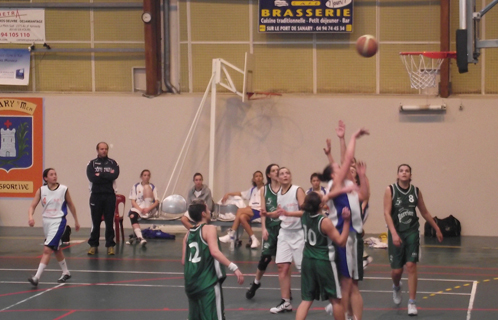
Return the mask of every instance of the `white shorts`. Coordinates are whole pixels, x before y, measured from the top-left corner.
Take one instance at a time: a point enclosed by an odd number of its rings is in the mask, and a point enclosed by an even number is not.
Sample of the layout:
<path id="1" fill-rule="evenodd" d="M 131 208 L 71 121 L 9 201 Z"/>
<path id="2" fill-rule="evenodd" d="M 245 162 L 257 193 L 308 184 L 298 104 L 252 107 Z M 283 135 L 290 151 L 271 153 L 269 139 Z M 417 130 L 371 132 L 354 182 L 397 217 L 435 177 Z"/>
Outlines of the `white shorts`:
<path id="1" fill-rule="evenodd" d="M 304 233 L 302 229 L 283 229 L 281 228 L 279 232 L 277 243 L 277 250 L 275 259 L 275 263 L 290 263 L 294 261 L 296 267 L 299 272 L 301 271 L 301 267 L 304 245 Z"/>
<path id="2" fill-rule="evenodd" d="M 61 238 L 66 226 L 66 218 L 43 218 L 43 225 L 45 236 L 45 240 L 44 245 L 49 247 L 56 251 L 59 247 L 61 243 Z"/>

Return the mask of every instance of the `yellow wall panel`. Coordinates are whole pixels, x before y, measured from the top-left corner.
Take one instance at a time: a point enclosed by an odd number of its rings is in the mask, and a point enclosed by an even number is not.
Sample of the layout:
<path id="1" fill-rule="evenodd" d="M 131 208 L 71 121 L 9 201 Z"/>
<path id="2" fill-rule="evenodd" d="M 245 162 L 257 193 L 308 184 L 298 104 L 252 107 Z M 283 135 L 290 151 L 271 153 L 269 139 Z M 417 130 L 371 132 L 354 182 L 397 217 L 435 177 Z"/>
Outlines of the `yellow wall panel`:
<path id="1" fill-rule="evenodd" d="M 317 93 L 375 93 L 376 87 L 376 78 L 375 57 L 365 58 L 356 53 L 355 45 L 317 45 Z"/>
<path id="2" fill-rule="evenodd" d="M 80 0 L 82 1 L 76 0 L 31 0 L 31 2 L 36 3 L 47 3 L 51 2 L 58 3 L 77 3 L 79 2 L 84 3 L 88 3 L 91 1 L 89 0 Z M 15 1 L 10 0 L 6 1 L 0 1 L 3 2 L 14 2 Z"/>
<path id="3" fill-rule="evenodd" d="M 35 54 L 36 72 L 35 76 L 36 82 L 36 91 L 62 92 L 88 92 L 92 90 L 91 61 L 91 55 L 88 53 L 59 53 L 41 52 Z M 59 44 L 58 48 L 89 48 L 89 45 L 79 44 Z"/>
<path id="4" fill-rule="evenodd" d="M 498 94 L 498 48 L 494 48 L 490 49 L 486 49 L 485 58 L 485 71 L 484 69 L 485 77 L 485 92 L 488 94 Z"/>
<path id="5" fill-rule="evenodd" d="M 188 53 L 188 45 L 186 44 L 181 44 L 180 47 L 180 91 L 183 92 L 189 92 L 189 74 Z"/>
<path id="6" fill-rule="evenodd" d="M 88 9 L 45 9 L 46 33 L 46 40 L 50 45 L 50 41 L 91 41 L 90 24 L 90 14 Z"/>
<path id="7" fill-rule="evenodd" d="M 144 53 L 95 53 L 95 90 L 105 92 L 130 92 L 132 89 L 132 67 L 145 67 L 145 58 Z M 143 48 L 142 46 L 132 45 L 114 45 L 102 44 L 100 45 L 96 45 L 96 48 Z"/>
<path id="8" fill-rule="evenodd" d="M 422 2 L 414 1 L 403 1 L 385 0 L 380 2 L 380 41 L 440 41 L 440 6 L 439 1 L 426 1 Z"/>
<path id="9" fill-rule="evenodd" d="M 144 41 L 144 24 L 141 19 L 142 10 L 138 9 L 128 9 L 124 10 L 108 9 L 100 9 L 94 10 L 95 30 L 95 41 Z"/>
<path id="10" fill-rule="evenodd" d="M 254 45 L 255 69 L 253 87 L 254 91 L 287 93 L 294 92 L 309 93 L 313 92 L 313 64 L 312 45 Z"/>
<path id="11" fill-rule="evenodd" d="M 235 2 L 228 0 L 217 0 L 216 2 L 200 1 L 194 1 L 190 3 L 191 13 L 192 35 L 192 41 L 249 41 L 249 7 L 248 2 Z"/>
<path id="12" fill-rule="evenodd" d="M 180 0 L 178 4 L 179 25 L 180 31 L 179 29 L 179 33 L 180 41 L 186 41 L 188 40 L 188 36 L 187 27 L 188 26 L 187 21 L 187 6 L 186 1 L 182 0 Z"/>

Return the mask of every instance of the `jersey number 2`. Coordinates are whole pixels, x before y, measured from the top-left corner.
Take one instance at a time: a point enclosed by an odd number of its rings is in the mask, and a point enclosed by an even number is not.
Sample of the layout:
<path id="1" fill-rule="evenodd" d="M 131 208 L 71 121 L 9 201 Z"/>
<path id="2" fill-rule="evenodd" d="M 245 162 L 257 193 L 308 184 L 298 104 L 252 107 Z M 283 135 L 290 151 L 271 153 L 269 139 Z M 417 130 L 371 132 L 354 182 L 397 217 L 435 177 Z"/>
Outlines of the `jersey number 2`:
<path id="1" fill-rule="evenodd" d="M 197 242 L 193 242 L 189 244 L 189 246 L 191 249 L 194 248 L 194 254 L 192 258 L 192 250 L 190 253 L 189 261 L 193 263 L 197 263 L 201 261 L 201 259 L 199 256 L 199 246 Z"/>

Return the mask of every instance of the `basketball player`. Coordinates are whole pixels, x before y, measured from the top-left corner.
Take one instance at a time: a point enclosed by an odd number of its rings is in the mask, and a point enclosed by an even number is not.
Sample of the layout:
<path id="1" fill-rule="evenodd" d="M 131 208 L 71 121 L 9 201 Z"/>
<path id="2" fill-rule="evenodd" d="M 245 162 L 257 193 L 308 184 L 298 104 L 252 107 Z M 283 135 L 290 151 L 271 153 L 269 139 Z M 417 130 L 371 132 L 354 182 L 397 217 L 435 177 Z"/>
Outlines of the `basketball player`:
<path id="1" fill-rule="evenodd" d="M 257 171 L 253 173 L 252 182 L 252 187 L 246 191 L 226 193 L 222 199 L 222 203 L 225 203 L 230 196 L 239 196 L 248 201 L 249 205 L 242 208 L 238 208 L 235 219 L 232 226 L 228 231 L 226 235 L 219 238 L 221 242 L 234 244 L 236 232 L 240 224 L 241 224 L 250 237 L 250 249 L 259 249 L 260 243 L 254 233 L 250 224 L 253 220 L 261 218 L 260 214 L 261 206 L 261 191 L 264 186 L 264 179 L 261 171 Z"/>
<path id="2" fill-rule="evenodd" d="M 216 227 L 208 224 L 211 218 L 211 213 L 203 200 L 194 200 L 188 209 L 189 213 L 195 224 L 187 233 L 183 241 L 182 262 L 184 267 L 185 290 L 188 297 L 189 305 L 189 320 L 225 320 L 224 314 L 223 297 L 221 286 L 226 277 L 225 270 L 222 265 L 227 266 L 229 270 L 235 273 L 238 284 L 243 284 L 244 278 L 237 266 L 226 258 L 220 250 L 220 244 L 217 237 Z"/>
<path id="3" fill-rule="evenodd" d="M 61 238 L 67 223 L 66 219 L 67 211 L 69 207 L 75 221 L 75 229 L 77 232 L 80 228 L 75 208 L 70 195 L 67 186 L 58 184 L 56 171 L 52 168 L 48 168 L 43 171 L 43 175 L 44 185 L 37 191 L 28 211 L 28 221 L 30 228 L 35 225 L 33 215 L 37 206 L 41 200 L 43 208 L 42 215 L 45 238 L 43 254 L 36 274 L 28 279 L 31 284 L 36 287 L 43 272 L 50 260 L 51 255 L 53 252 L 62 270 L 62 275 L 56 282 L 63 283 L 71 278 L 62 250 L 58 249 L 61 243 Z"/>
<path id="4" fill-rule="evenodd" d="M 276 164 L 271 164 L 266 167 L 265 173 L 268 181 L 261 193 L 261 214 L 262 218 L 261 222 L 262 226 L 262 235 L 263 241 L 261 257 L 257 267 L 256 275 L 254 280 L 246 293 L 246 299 L 251 299 L 255 296 L 256 291 L 261 285 L 260 281 L 264 274 L 268 265 L 276 254 L 277 248 L 277 240 L 279 233 L 281 220 L 278 218 L 271 218 L 267 214 L 274 215 L 277 209 L 277 195 L 280 189 L 280 184 L 278 180 L 278 174 L 279 166 Z"/>
<path id="5" fill-rule="evenodd" d="M 330 220 L 321 214 L 322 200 L 318 193 L 312 192 L 306 196 L 303 206 L 304 213 L 301 219 L 304 231 L 305 243 L 302 266 L 301 285 L 302 302 L 298 308 L 296 315 L 296 320 L 304 320 L 314 300 L 329 300 L 333 305 L 334 319 L 339 320 L 345 319 L 345 315 L 344 310 L 340 302 L 341 292 L 339 285 L 338 275 L 335 263 L 330 257 L 335 253 L 329 251 L 329 246 L 330 240 L 334 241 L 338 246 L 345 246 L 349 232 L 349 211 L 347 207 L 343 208 L 344 228 L 342 234 L 334 227 Z"/>
<path id="6" fill-rule="evenodd" d="M 417 263 L 419 259 L 420 240 L 419 237 L 419 219 L 414 208 L 418 207 L 421 215 L 435 230 L 439 242 L 443 241 L 443 235 L 425 205 L 421 191 L 411 183 L 412 171 L 410 166 L 406 164 L 402 164 L 398 167 L 397 176 L 397 183 L 387 186 L 384 197 L 384 215 L 388 228 L 388 246 L 389 258 L 392 270 L 391 274 L 393 282 L 393 300 L 396 305 L 400 304 L 402 300 L 401 289 L 401 279 L 403 271 L 403 267 L 405 264 L 408 274 L 408 286 L 409 290 L 408 315 L 415 317 L 418 313 L 416 305 L 417 277 Z"/>
<path id="7" fill-rule="evenodd" d="M 152 217 L 157 211 L 159 204 L 157 193 L 157 190 L 154 185 L 150 183 L 151 174 L 149 169 L 145 169 L 140 173 L 141 182 L 134 185 L 130 191 L 129 198 L 131 201 L 132 207 L 128 215 L 129 216 L 133 231 L 141 245 L 144 246 L 147 242 L 143 237 L 138 220 L 141 218 L 146 219 Z"/>
<path id="8" fill-rule="evenodd" d="M 327 146 L 324 150 L 329 159 L 330 165 L 326 167 L 322 176 L 323 181 L 332 178 L 329 182 L 328 187 L 329 192 L 323 199 L 328 202 L 330 212 L 329 217 L 336 228 L 341 232 L 343 231 L 343 220 L 341 212 L 345 206 L 351 211 L 351 221 L 348 241 L 345 248 L 336 247 L 335 250 L 337 257 L 337 266 L 339 271 L 341 287 L 343 309 L 347 311 L 351 300 L 354 316 L 359 320 L 361 320 L 363 307 L 363 301 L 360 293 L 357 289 L 358 280 L 363 279 L 363 264 L 362 260 L 363 248 L 363 243 L 360 243 L 363 224 L 361 215 L 360 202 L 369 198 L 368 183 L 361 181 L 360 188 L 353 182 L 350 170 L 350 166 L 354 155 L 356 140 L 369 132 L 364 129 L 359 129 L 356 133 L 352 135 L 350 142 L 343 154 L 341 166 L 336 163 L 330 153 L 330 140 L 327 140 Z M 332 305 L 328 305 L 325 310 L 331 314 Z M 362 175 L 359 179 L 364 180 L 366 176 Z M 341 120 L 339 127 L 343 124 Z"/>
<path id="9" fill-rule="evenodd" d="M 269 218 L 280 218 L 281 222 L 277 243 L 277 251 L 275 261 L 277 265 L 282 300 L 277 306 L 270 309 L 270 313 L 278 313 L 292 311 L 292 306 L 290 302 L 291 277 L 290 270 L 290 263 L 294 263 L 299 272 L 301 271 L 302 256 L 304 245 L 304 234 L 302 228 L 301 220 L 302 212 L 300 208 L 304 201 L 305 195 L 304 190 L 300 187 L 292 184 L 292 176 L 289 168 L 281 167 L 278 172 L 278 176 L 281 188 L 277 196 L 278 207 L 275 215 L 268 213 Z"/>

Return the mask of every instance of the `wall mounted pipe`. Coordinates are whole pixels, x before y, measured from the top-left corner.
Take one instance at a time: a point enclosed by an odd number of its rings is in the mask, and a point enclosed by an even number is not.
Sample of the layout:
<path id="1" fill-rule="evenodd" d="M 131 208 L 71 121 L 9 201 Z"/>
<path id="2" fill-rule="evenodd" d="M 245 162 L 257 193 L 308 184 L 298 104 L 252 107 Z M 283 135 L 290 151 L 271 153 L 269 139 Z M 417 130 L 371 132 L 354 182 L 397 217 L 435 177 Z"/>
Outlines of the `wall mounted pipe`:
<path id="1" fill-rule="evenodd" d="M 54 8 L 76 9 L 109 8 L 142 8 L 144 4 L 140 3 L 114 2 L 102 3 L 63 3 L 65 2 L 57 3 L 37 3 L 15 2 L 11 2 L 7 3 L 0 3 L 0 8 L 9 8 L 26 9 L 43 8 L 47 9 Z"/>
<path id="2" fill-rule="evenodd" d="M 170 54 L 171 49 L 170 28 L 170 18 L 169 16 L 170 12 L 169 8 L 170 4 L 170 0 L 162 0 L 163 10 L 163 31 L 164 35 L 163 42 L 163 58 L 164 62 L 163 67 L 163 78 L 166 89 L 166 92 L 173 93 L 180 93 L 171 83 L 171 66 L 170 62 L 171 58 L 171 52 Z"/>

